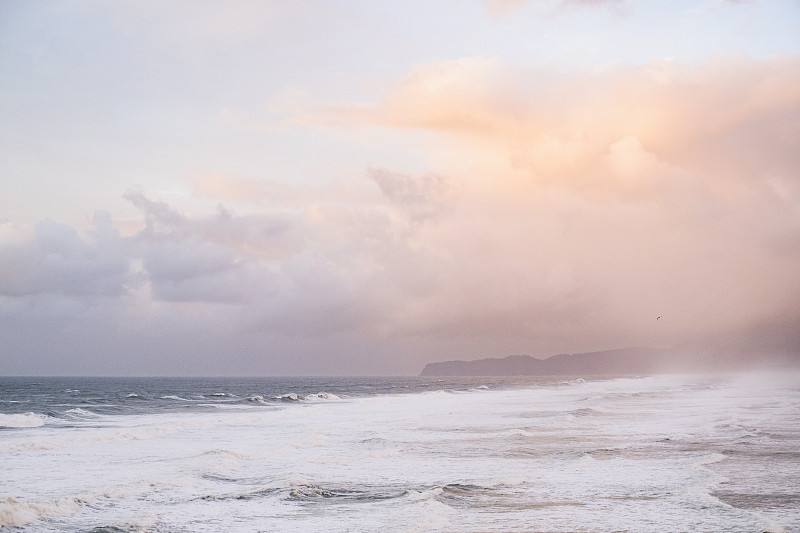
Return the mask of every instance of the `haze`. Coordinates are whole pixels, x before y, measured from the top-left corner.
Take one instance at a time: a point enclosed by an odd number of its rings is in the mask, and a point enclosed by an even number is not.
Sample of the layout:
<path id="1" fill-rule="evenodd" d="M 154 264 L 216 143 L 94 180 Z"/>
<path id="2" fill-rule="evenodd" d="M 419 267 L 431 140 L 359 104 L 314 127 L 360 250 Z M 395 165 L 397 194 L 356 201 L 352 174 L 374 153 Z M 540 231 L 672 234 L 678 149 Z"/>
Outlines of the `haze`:
<path id="1" fill-rule="evenodd" d="M 800 4 L 795 1 L 457 0 L 437 2 L 131 2 L 10 0 L 0 6 L 0 374 L 135 375 L 417 374 L 427 362 L 527 354 L 538 356 L 636 346 L 705 349 L 758 362 L 800 358 Z"/>

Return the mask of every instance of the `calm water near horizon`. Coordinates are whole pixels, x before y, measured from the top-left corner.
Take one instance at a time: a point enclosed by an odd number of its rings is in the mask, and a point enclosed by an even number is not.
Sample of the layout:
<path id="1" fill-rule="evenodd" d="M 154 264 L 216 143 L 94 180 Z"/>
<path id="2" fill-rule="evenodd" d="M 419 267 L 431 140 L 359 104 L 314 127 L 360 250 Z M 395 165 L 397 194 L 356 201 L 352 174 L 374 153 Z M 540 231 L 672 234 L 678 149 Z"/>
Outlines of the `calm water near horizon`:
<path id="1" fill-rule="evenodd" d="M 412 377 L 372 378 L 0 378 L 0 531 L 7 532 L 373 531 L 498 532 L 648 531 L 765 532 L 800 531 L 800 379 L 791 373 L 718 376 L 668 376 L 583 379 L 578 377 L 454 378 Z"/>

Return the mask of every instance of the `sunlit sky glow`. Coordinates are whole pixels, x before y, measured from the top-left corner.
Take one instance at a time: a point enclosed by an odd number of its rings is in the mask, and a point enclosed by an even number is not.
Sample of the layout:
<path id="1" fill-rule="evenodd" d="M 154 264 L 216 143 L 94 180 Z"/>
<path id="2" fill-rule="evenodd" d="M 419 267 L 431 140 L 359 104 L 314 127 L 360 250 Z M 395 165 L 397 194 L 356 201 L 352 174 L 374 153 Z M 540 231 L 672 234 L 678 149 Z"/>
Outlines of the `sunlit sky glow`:
<path id="1" fill-rule="evenodd" d="M 631 346 L 702 346 L 748 354 L 755 360 L 777 352 L 797 358 L 800 344 L 800 3 L 794 0 L 487 0 L 384 2 L 132 2 L 10 0 L 0 10 L 0 374 L 415 374 L 426 362 L 524 353 L 539 356 Z"/>

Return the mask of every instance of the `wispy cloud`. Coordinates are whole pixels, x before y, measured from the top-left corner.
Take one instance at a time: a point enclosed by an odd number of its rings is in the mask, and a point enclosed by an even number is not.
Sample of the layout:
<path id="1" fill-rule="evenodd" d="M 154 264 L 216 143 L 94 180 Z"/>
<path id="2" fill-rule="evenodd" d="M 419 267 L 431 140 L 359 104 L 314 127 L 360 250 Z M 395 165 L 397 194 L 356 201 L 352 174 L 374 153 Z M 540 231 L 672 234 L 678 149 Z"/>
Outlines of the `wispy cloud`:
<path id="1" fill-rule="evenodd" d="M 536 2 L 529 0 L 483 0 L 489 13 L 498 14 L 505 13 L 520 8 L 526 4 L 538 4 L 538 7 L 545 10 L 544 12 L 547 16 L 551 16 L 577 9 L 590 8 L 612 8 L 617 14 L 626 14 L 629 0 L 552 0 L 541 2 Z"/>
<path id="2" fill-rule="evenodd" d="M 622 190 L 632 185 L 626 174 L 638 174 L 637 187 L 661 187 L 668 167 L 685 176 L 691 174 L 714 186 L 792 175 L 799 161 L 791 142 L 792 125 L 800 100 L 800 68 L 797 57 L 760 62 L 743 59 L 722 60 L 691 68 L 668 60 L 640 67 L 612 66 L 588 74 L 566 75 L 551 70 L 510 68 L 495 61 L 477 58 L 429 65 L 418 69 L 375 104 L 329 105 L 328 116 L 390 128 L 411 128 L 441 132 L 464 150 L 479 147 L 481 152 L 504 155 L 498 164 L 508 177 L 512 168 L 526 172 L 531 183 L 546 183 L 606 191 Z M 754 142 L 760 150 L 736 150 Z"/>

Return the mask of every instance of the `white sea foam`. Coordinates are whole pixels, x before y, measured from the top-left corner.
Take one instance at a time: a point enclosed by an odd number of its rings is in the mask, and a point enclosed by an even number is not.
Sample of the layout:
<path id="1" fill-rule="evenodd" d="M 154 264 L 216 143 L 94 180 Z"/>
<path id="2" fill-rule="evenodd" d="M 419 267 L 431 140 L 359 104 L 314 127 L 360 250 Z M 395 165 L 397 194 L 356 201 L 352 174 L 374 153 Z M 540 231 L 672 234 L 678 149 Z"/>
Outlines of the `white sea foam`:
<path id="1" fill-rule="evenodd" d="M 68 418 L 77 419 L 90 419 L 99 417 L 100 415 L 86 410 L 81 408 L 72 408 L 65 411 L 64 413 Z"/>
<path id="2" fill-rule="evenodd" d="M 47 417 L 31 412 L 20 414 L 0 414 L 0 428 L 27 428 L 38 427 L 44 425 Z"/>
<path id="3" fill-rule="evenodd" d="M 259 404 L 267 404 L 269 403 L 263 396 L 257 395 L 249 398 L 247 399 L 251 402 Z"/>
<path id="4" fill-rule="evenodd" d="M 319 392 L 319 393 L 307 395 L 302 399 L 306 401 L 335 400 L 339 400 L 343 399 L 339 396 L 331 393 L 325 392 Z"/>
<path id="5" fill-rule="evenodd" d="M 79 508 L 80 500 L 68 498 L 64 498 L 59 501 L 50 503 L 33 503 L 21 501 L 13 497 L 8 497 L 4 499 L 0 499 L 0 528 L 8 526 L 14 526 L 21 527 L 33 522 L 43 516 L 48 516 L 63 515 L 73 513 Z"/>
<path id="6" fill-rule="evenodd" d="M 784 507 L 756 511 L 727 501 L 720 491 L 734 486 L 733 494 L 784 492 L 800 472 L 800 466 L 786 459 L 773 469 L 769 453 L 791 458 L 800 443 L 800 423 L 795 418 L 800 399 L 799 389 L 753 390 L 744 384 L 724 382 L 715 386 L 681 377 L 576 382 L 509 390 L 461 389 L 462 393 L 400 394 L 342 399 L 330 393 L 252 397 L 222 410 L 99 417 L 103 424 L 87 420 L 65 430 L 50 424 L 33 431 L 11 429 L 0 434 L 0 459 L 4 468 L 0 494 L 0 513 L 9 525 L 20 524 L 29 532 L 90 530 L 100 524 L 153 524 L 151 531 L 243 532 L 263 529 L 292 532 L 319 531 L 445 532 L 514 531 L 700 531 L 776 531 L 800 527 L 800 511 Z M 724 473 L 718 471 L 739 457 L 743 466 Z"/>
<path id="7" fill-rule="evenodd" d="M 289 393 L 281 395 L 275 396 L 272 398 L 279 401 L 290 402 L 298 402 L 302 398 L 298 394 L 294 393 Z"/>

